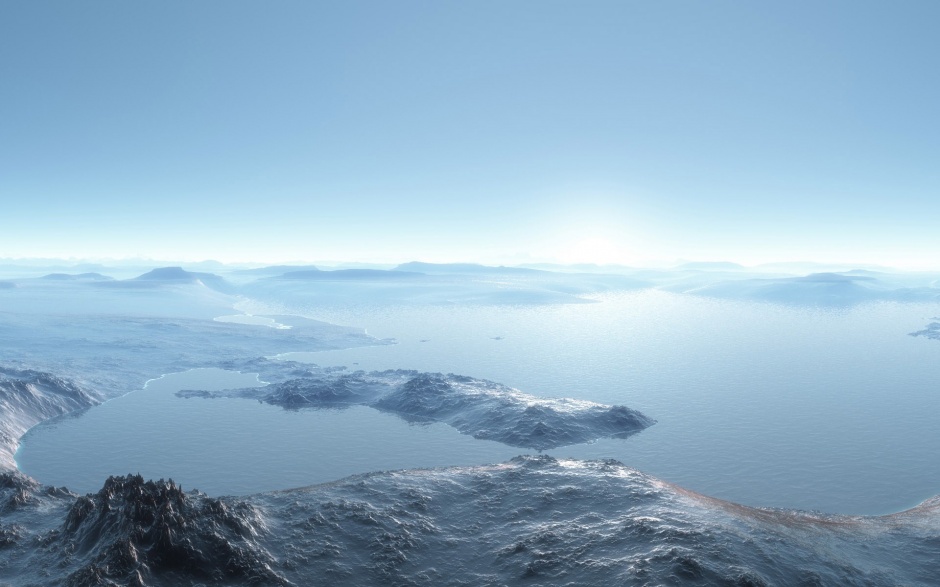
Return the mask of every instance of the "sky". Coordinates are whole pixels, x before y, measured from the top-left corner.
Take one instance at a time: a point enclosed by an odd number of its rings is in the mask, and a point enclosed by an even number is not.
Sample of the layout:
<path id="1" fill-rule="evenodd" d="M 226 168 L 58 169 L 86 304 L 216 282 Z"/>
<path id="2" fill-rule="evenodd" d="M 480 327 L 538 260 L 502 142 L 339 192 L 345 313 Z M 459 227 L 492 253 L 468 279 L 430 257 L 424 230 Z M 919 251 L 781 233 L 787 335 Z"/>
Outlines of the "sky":
<path id="1" fill-rule="evenodd" d="M 657 263 L 685 260 L 860 262 L 911 268 L 940 268 L 940 40 L 940 3 L 933 1 L 558 1 L 255 1 L 221 0 L 142 2 L 0 1 L 0 257 L 120 258 L 267 263 L 328 260 L 391 263 L 409 261 Z"/>

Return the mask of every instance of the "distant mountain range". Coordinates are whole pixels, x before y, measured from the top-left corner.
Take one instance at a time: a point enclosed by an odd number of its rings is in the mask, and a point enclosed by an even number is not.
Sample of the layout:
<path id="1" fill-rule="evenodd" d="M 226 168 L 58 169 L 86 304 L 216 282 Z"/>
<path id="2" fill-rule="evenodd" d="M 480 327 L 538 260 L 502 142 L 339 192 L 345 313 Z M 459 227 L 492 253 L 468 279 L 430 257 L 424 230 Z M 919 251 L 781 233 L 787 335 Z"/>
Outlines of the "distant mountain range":
<path id="1" fill-rule="evenodd" d="M 409 262 L 401 264 L 393 269 L 397 272 L 416 272 L 428 274 L 511 274 L 532 275 L 546 272 L 541 270 L 521 267 L 491 266 L 469 263 L 441 263 Z"/>
<path id="2" fill-rule="evenodd" d="M 90 272 L 88 273 L 73 274 L 63 273 L 50 273 L 40 278 L 42 279 L 52 281 L 108 281 L 113 280 L 113 278 L 96 272 Z"/>

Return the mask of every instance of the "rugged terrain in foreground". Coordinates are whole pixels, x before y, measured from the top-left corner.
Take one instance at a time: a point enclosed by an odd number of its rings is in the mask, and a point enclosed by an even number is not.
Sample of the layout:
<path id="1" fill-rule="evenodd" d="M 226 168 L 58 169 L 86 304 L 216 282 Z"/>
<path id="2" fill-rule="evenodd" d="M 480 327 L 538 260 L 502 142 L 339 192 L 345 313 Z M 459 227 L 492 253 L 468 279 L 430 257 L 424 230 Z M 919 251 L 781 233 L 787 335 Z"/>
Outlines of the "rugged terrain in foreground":
<path id="1" fill-rule="evenodd" d="M 934 585 L 940 534 L 937 499 L 904 513 L 876 518 L 829 516 L 748 508 L 690 493 L 611 461 L 564 461 L 530 455 L 500 465 L 366 474 L 323 485 L 238 499 L 215 499 L 166 481 L 152 482 L 136 477 L 109 478 L 98 493 L 83 497 L 43 487 L 20 475 L 6 472 L 0 479 L 3 524 L 0 528 L 0 584 L 89 586 L 96 585 L 586 585 L 611 583 L 632 585 Z"/>

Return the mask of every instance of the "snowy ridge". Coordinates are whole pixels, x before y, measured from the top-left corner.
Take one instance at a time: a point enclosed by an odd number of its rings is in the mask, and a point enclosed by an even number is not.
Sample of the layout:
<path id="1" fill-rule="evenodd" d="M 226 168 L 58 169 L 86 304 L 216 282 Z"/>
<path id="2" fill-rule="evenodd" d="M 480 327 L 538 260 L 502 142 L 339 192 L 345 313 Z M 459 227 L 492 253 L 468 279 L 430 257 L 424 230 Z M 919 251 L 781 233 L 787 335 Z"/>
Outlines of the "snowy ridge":
<path id="1" fill-rule="evenodd" d="M 51 374 L 32 370 L 22 370 L 0 367 L 0 412 L 3 416 L 0 420 L 0 470 L 15 470 L 14 456 L 16 452 L 19 440 L 27 430 L 41 421 L 97 404 L 100 400 L 74 383 Z"/>
<path id="2" fill-rule="evenodd" d="M 604 437 L 625 437 L 638 432 L 653 424 L 653 420 L 638 412 L 623 406 L 609 406 L 581 400 L 537 398 L 496 383 L 456 375 L 420 374 L 410 379 L 374 403 L 375 407 L 402 415 L 430 419 L 447 423 L 462 432 L 478 438 L 498 441 L 511 446 L 542 450 L 591 441 Z"/>

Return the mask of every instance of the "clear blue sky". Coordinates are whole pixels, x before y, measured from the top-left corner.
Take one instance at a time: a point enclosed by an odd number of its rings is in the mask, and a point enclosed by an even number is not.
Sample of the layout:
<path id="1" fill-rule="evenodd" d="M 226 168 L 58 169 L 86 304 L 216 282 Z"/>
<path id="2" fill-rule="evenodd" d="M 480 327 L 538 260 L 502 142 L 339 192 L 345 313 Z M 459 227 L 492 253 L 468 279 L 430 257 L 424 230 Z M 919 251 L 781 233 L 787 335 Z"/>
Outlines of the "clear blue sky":
<path id="1" fill-rule="evenodd" d="M 528 260 L 627 262 L 722 259 L 750 263 L 779 260 L 857 261 L 940 268 L 940 2 L 506 1 L 246 2 L 240 1 L 82 2 L 0 2 L 0 257 L 150 257 L 159 259 L 245 261 L 323 260 L 522 262 Z"/>

